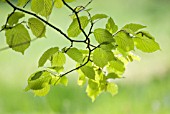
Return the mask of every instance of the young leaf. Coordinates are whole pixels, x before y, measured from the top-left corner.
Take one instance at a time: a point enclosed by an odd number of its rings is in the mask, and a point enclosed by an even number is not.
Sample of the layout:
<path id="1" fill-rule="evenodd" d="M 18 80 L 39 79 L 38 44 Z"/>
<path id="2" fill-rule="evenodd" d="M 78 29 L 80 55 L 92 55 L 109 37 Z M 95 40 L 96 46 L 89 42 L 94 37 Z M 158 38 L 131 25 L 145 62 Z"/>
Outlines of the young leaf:
<path id="1" fill-rule="evenodd" d="M 51 14 L 52 8 L 53 3 L 52 0 L 32 0 L 31 5 L 31 10 L 37 14 L 40 14 L 42 16 L 46 17 L 46 18 Z"/>
<path id="2" fill-rule="evenodd" d="M 134 50 L 134 42 L 132 38 L 126 33 L 122 31 L 122 32 L 117 33 L 115 37 L 116 42 L 119 48 L 120 48 L 126 52 L 133 50 Z"/>
<path id="3" fill-rule="evenodd" d="M 55 0 L 55 3 L 54 4 L 56 8 L 62 8 L 63 4 L 62 0 Z"/>
<path id="4" fill-rule="evenodd" d="M 52 61 L 51 59 L 52 66 L 56 66 L 60 67 L 64 65 L 66 61 L 66 59 L 65 55 L 61 52 L 59 52 L 55 53 L 52 57 Z"/>
<path id="5" fill-rule="evenodd" d="M 45 27 L 43 23 L 39 20 L 35 18 L 29 18 L 28 23 L 29 26 L 33 34 L 38 38 L 45 37 L 46 28 Z"/>
<path id="6" fill-rule="evenodd" d="M 33 90 L 33 92 L 35 95 L 36 96 L 44 96 L 48 94 L 50 90 L 50 85 L 45 86 L 44 88 L 37 90 Z"/>
<path id="7" fill-rule="evenodd" d="M 94 50 L 93 55 L 93 60 L 94 64 L 96 64 L 98 66 L 103 68 L 106 64 L 107 66 L 108 61 L 107 57 L 108 58 L 107 52 L 100 48 L 96 48 L 98 49 Z"/>
<path id="8" fill-rule="evenodd" d="M 80 75 L 78 81 L 77 82 L 79 86 L 83 86 L 86 82 L 86 76 L 84 75 Z"/>
<path id="9" fill-rule="evenodd" d="M 121 76 L 113 72 L 109 73 L 106 77 L 106 79 L 114 79 L 122 77 Z"/>
<path id="10" fill-rule="evenodd" d="M 30 89 L 35 90 L 39 90 L 49 85 L 49 84 L 51 77 L 50 73 L 48 72 L 41 71 L 37 72 L 31 75 L 28 80 L 28 86 L 26 87 L 26 91 L 28 91 Z"/>
<path id="11" fill-rule="evenodd" d="M 18 25 L 17 25 L 11 29 L 8 29 L 5 33 L 7 45 L 8 43 L 9 47 L 18 52 L 22 52 L 20 53 L 24 54 L 24 51 L 29 47 L 31 38 L 30 37 L 30 36 L 27 30 L 24 26 L 25 25 L 20 24 Z"/>
<path id="12" fill-rule="evenodd" d="M 135 45 L 137 48 L 138 49 L 144 52 L 148 52 L 149 53 L 154 52 L 161 49 L 160 48 L 160 47 L 158 43 L 156 42 L 155 41 L 153 37 L 147 37 L 152 35 L 147 35 L 140 33 L 138 34 L 137 35 L 134 39 Z"/>
<path id="13" fill-rule="evenodd" d="M 93 68 L 94 67 L 88 66 L 84 66 L 80 68 L 82 69 L 81 70 L 84 74 L 86 76 L 91 79 L 95 79 L 95 72 Z"/>
<path id="14" fill-rule="evenodd" d="M 18 1 L 17 5 L 19 6 L 23 6 L 30 0 L 18 0 Z"/>
<path id="15" fill-rule="evenodd" d="M 17 24 L 19 20 L 20 19 L 26 15 L 20 12 L 14 12 L 10 17 L 8 21 L 8 24 L 11 25 Z"/>
<path id="16" fill-rule="evenodd" d="M 131 23 L 126 25 L 121 29 L 126 30 L 130 30 L 134 32 L 138 31 L 140 29 L 145 28 L 147 27 L 140 24 Z"/>
<path id="17" fill-rule="evenodd" d="M 104 14 L 98 14 L 94 15 L 91 19 L 92 21 L 99 20 L 105 18 L 109 17 L 108 16 Z"/>
<path id="18" fill-rule="evenodd" d="M 109 67 L 108 65 L 107 69 L 109 73 L 115 72 L 116 74 L 120 74 L 120 75 L 124 73 L 125 69 L 124 63 L 121 61 L 117 59 L 118 60 L 110 61 L 109 63 Z"/>
<path id="19" fill-rule="evenodd" d="M 87 94 L 92 100 L 93 103 L 96 98 L 100 93 L 99 86 L 98 88 L 98 83 L 96 81 L 89 79 L 87 88 L 86 89 Z"/>
<path id="20" fill-rule="evenodd" d="M 98 43 L 108 42 L 111 43 L 109 42 L 114 42 L 114 40 L 112 34 L 107 31 L 107 30 L 100 28 L 94 30 L 94 34 L 95 38 Z"/>
<path id="21" fill-rule="evenodd" d="M 38 65 L 38 67 L 42 67 L 49 58 L 54 54 L 59 51 L 59 48 L 58 47 L 54 47 L 52 48 L 51 48 L 44 52 L 44 53 L 39 60 Z"/>
<path id="22" fill-rule="evenodd" d="M 81 32 L 79 24 L 77 18 L 73 19 L 73 21 L 69 27 L 67 31 L 69 37 L 77 37 Z M 88 25 L 89 21 L 87 16 L 81 16 L 83 17 L 79 17 L 79 18 L 81 25 L 82 29 L 86 29 L 84 28 Z"/>
<path id="23" fill-rule="evenodd" d="M 76 0 L 74 0 L 65 0 L 65 2 L 72 2 Z"/>
<path id="24" fill-rule="evenodd" d="M 31 3 L 31 10 L 37 14 L 39 14 L 44 8 L 44 0 L 32 0 Z"/>
<path id="25" fill-rule="evenodd" d="M 67 51 L 67 55 L 74 60 L 79 63 L 82 63 L 83 61 L 83 54 L 76 48 L 71 48 Z"/>
<path id="26" fill-rule="evenodd" d="M 64 77 L 61 77 L 60 82 L 62 84 L 65 86 L 67 86 L 68 82 L 68 78 L 66 76 L 62 76 Z"/>
<path id="27" fill-rule="evenodd" d="M 108 83 L 107 86 L 107 90 L 106 88 L 107 92 L 108 92 L 112 94 L 112 96 L 113 96 L 118 93 L 118 86 L 116 84 L 112 83 Z"/>
<path id="28" fill-rule="evenodd" d="M 106 25 L 106 30 L 108 30 L 111 34 L 115 33 L 118 29 L 118 27 L 115 23 L 111 17 L 108 19 L 108 21 Z"/>

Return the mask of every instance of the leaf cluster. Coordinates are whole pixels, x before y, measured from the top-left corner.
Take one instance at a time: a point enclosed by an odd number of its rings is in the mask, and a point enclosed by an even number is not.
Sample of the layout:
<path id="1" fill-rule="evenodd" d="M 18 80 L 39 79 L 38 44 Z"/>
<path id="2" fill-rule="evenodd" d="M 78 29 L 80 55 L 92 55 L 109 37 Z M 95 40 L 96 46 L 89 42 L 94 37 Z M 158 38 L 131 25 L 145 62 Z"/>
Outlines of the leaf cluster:
<path id="1" fill-rule="evenodd" d="M 86 91 L 88 96 L 94 101 L 99 94 L 105 91 L 110 93 L 113 95 L 117 94 L 118 90 L 118 86 L 114 82 L 115 79 L 121 79 L 125 71 L 126 65 L 134 60 L 140 60 L 140 58 L 136 55 L 134 53 L 137 49 L 148 53 L 154 52 L 161 49 L 159 45 L 154 38 L 149 32 L 141 30 L 147 27 L 140 24 L 133 23 L 127 24 L 123 28 L 118 28 L 118 27 L 113 19 L 105 14 L 92 14 L 90 9 L 87 8 L 92 1 L 91 1 L 84 6 L 78 6 L 73 8 L 67 3 L 74 2 L 74 0 L 18 0 L 17 6 L 13 3 L 8 0 L 5 2 L 10 5 L 14 10 L 8 16 L 5 24 L 0 31 L 5 31 L 6 41 L 9 47 L 18 52 L 24 53 L 26 49 L 30 46 L 31 38 L 30 36 L 32 35 L 36 37 L 36 39 L 46 37 L 46 30 L 47 26 L 51 27 L 59 33 L 70 42 L 69 46 L 60 48 L 56 46 L 46 50 L 40 58 L 37 66 L 43 69 L 34 73 L 29 77 L 28 81 L 28 85 L 25 90 L 33 90 L 35 95 L 42 96 L 46 95 L 50 91 L 50 86 L 54 86 L 60 84 L 67 85 L 68 81 L 66 76 L 73 71 L 77 71 L 79 76 L 77 84 L 81 86 L 86 84 Z M 52 13 L 53 7 L 57 8 L 61 8 L 65 6 L 72 12 L 71 18 L 71 22 L 68 28 L 66 33 L 55 26 L 49 22 L 49 17 Z M 68 57 L 72 59 L 77 65 L 72 69 L 68 71 L 64 71 L 64 66 Z M 105 20 L 105 26 L 98 28 L 94 26 L 101 20 Z M 86 45 L 84 49 L 76 47 L 76 42 L 82 45 Z M 30 11 L 25 10 L 25 8 L 30 1 Z M 26 14 L 32 16 L 26 20 L 25 16 Z M 81 33 L 85 37 L 79 37 Z M 47 62 L 51 63 L 47 66 Z"/>

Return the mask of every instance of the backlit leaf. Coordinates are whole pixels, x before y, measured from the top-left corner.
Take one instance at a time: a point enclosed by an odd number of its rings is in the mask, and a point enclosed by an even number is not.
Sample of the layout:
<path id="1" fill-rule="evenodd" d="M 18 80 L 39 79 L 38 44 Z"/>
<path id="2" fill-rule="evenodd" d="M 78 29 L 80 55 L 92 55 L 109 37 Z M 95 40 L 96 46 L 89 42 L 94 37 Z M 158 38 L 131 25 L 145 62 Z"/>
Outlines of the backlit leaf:
<path id="1" fill-rule="evenodd" d="M 39 58 L 38 66 L 41 67 L 42 67 L 49 58 L 54 54 L 59 51 L 59 48 L 58 47 L 54 47 L 52 48 L 51 48 L 44 52 L 40 59 Z"/>
<path id="2" fill-rule="evenodd" d="M 62 76 L 64 77 L 61 77 L 60 82 L 62 84 L 65 86 L 67 86 L 68 82 L 68 78 L 66 76 Z"/>
<path id="3" fill-rule="evenodd" d="M 134 32 L 138 31 L 140 29 L 145 28 L 147 27 L 140 24 L 131 23 L 126 25 L 121 29 L 127 30 L 128 29 Z"/>
<path id="4" fill-rule="evenodd" d="M 55 0 L 55 3 L 54 4 L 56 8 L 62 8 L 63 4 L 62 0 Z"/>
<path id="5" fill-rule="evenodd" d="M 50 90 L 50 85 L 45 86 L 44 88 L 37 90 L 33 90 L 33 92 L 35 95 L 36 96 L 44 96 L 48 94 Z"/>
<path id="6" fill-rule="evenodd" d="M 55 53 L 52 57 L 52 61 L 51 59 L 52 66 L 59 66 L 59 67 L 64 65 L 66 61 L 66 59 L 65 55 L 61 52 L 59 52 Z"/>
<path id="7" fill-rule="evenodd" d="M 84 74 L 86 76 L 91 79 L 95 79 L 95 72 L 93 68 L 94 67 L 88 66 L 84 66 L 80 68 L 82 69 L 81 70 Z"/>
<path id="8" fill-rule="evenodd" d="M 67 51 L 67 55 L 74 60 L 79 63 L 82 63 L 83 61 L 83 54 L 76 48 L 71 48 Z"/>
<path id="9" fill-rule="evenodd" d="M 114 42 L 114 40 L 112 34 L 106 30 L 101 28 L 96 29 L 94 30 L 94 34 L 95 38 L 98 43 L 108 42 L 111 43 L 109 42 Z"/>
<path id="10" fill-rule="evenodd" d="M 137 35 L 134 39 L 135 45 L 137 48 L 138 49 L 144 52 L 148 52 L 149 53 L 154 52 L 158 50 L 160 50 L 160 46 L 159 45 L 153 38 L 154 37 L 149 37 L 146 35 L 141 33 Z"/>
<path id="11" fill-rule="evenodd" d="M 77 82 L 79 86 L 83 86 L 86 82 L 86 76 L 84 75 L 80 75 Z"/>
<path id="12" fill-rule="evenodd" d="M 45 35 L 46 29 L 43 23 L 39 20 L 35 18 L 31 18 L 28 20 L 28 24 L 33 34 L 38 38 L 45 37 Z"/>
<path id="13" fill-rule="evenodd" d="M 107 86 L 107 90 L 106 88 L 107 92 L 108 92 L 112 94 L 112 96 L 113 96 L 118 93 L 118 86 L 116 84 L 112 83 L 108 83 Z"/>
<path id="14" fill-rule="evenodd" d="M 126 52 L 133 50 L 134 50 L 134 41 L 133 40 L 127 33 L 123 32 L 121 32 L 117 33 L 117 35 L 115 37 L 116 42 L 119 48 L 120 48 Z"/>
<path id="15" fill-rule="evenodd" d="M 106 23 L 106 28 L 111 34 L 115 33 L 118 29 L 118 27 L 115 23 L 113 19 L 110 17 L 108 20 L 107 25 Z"/>
<path id="16" fill-rule="evenodd" d="M 44 0 L 32 0 L 31 3 L 31 10 L 37 14 L 39 14 L 44 8 Z"/>
<path id="17" fill-rule="evenodd" d="M 69 27 L 67 31 L 69 37 L 77 37 L 81 32 L 79 24 L 77 18 L 73 19 L 73 21 Z M 86 29 L 84 28 L 88 25 L 89 21 L 87 16 L 81 16 L 83 17 L 79 17 L 79 18 L 81 25 L 82 29 Z"/>
<path id="18" fill-rule="evenodd" d="M 25 25 L 20 24 L 18 25 L 17 25 L 11 29 L 8 29 L 5 33 L 6 37 L 6 41 L 9 46 L 9 47 L 18 52 L 22 52 L 20 53 L 24 54 L 24 52 L 30 45 L 30 41 L 31 39 L 27 30 L 24 26 Z"/>
<path id="19" fill-rule="evenodd" d="M 8 21 L 8 24 L 11 25 L 17 24 L 19 20 L 20 19 L 26 15 L 20 12 L 14 12 L 10 17 Z"/>
<path id="20" fill-rule="evenodd" d="M 20 6 L 24 6 L 29 0 L 18 0 L 18 4 L 16 5 Z"/>
<path id="21" fill-rule="evenodd" d="M 100 48 L 96 48 L 98 49 L 94 50 L 93 55 L 93 62 L 98 66 L 103 68 L 106 64 L 107 66 L 108 61 L 107 57 L 108 58 L 107 52 Z"/>
<path id="22" fill-rule="evenodd" d="M 109 17 L 107 15 L 103 14 L 97 14 L 93 16 L 92 17 L 91 19 L 92 21 L 101 19 Z"/>

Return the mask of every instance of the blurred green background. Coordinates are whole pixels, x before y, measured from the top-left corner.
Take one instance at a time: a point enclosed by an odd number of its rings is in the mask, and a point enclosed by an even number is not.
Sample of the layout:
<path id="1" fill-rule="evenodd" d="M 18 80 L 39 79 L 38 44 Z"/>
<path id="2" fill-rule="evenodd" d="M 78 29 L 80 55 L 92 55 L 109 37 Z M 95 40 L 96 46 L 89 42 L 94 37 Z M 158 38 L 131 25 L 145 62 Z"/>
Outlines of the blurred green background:
<path id="1" fill-rule="evenodd" d="M 109 94 L 105 93 L 99 96 L 93 104 L 87 96 L 84 87 L 79 87 L 76 84 L 77 78 L 77 74 L 73 73 L 69 75 L 70 81 L 67 87 L 59 86 L 53 87 L 48 95 L 44 97 L 36 97 L 30 92 L 25 93 L 23 89 L 27 84 L 27 79 L 29 75 L 37 70 L 37 62 L 39 58 L 45 50 L 52 46 L 68 46 L 69 42 L 60 35 L 50 28 L 47 31 L 47 38 L 40 39 L 31 43 L 31 47 L 26 51 L 24 56 L 9 49 L 0 52 L 0 114 L 170 114 L 170 58 L 169 48 L 170 41 L 170 15 L 169 11 L 170 5 L 170 0 L 143 0 L 139 1 L 135 0 L 94 0 L 92 4 L 88 7 L 93 7 L 92 13 L 105 13 L 111 16 L 120 28 L 127 23 L 133 22 L 136 23 L 140 23 L 148 26 L 147 30 L 155 37 L 157 42 L 159 42 L 162 50 L 151 54 L 143 54 L 139 51 L 137 52 L 142 58 L 140 62 L 134 62 L 129 64 L 124 75 L 126 78 L 117 81 L 119 88 L 119 93 L 113 97 Z M 54 11 L 50 19 L 55 25 L 66 31 L 70 22 L 69 14 L 72 13 L 64 8 Z M 13 10 L 8 6 L 1 2 L 0 3 L 0 26 L 4 25 L 7 15 Z M 0 32 L 0 48 L 6 47 L 4 32 Z M 84 4 L 88 2 L 88 0 L 77 0 L 77 3 L 73 3 L 72 6 Z M 71 68 L 69 60 L 68 61 L 67 69 Z M 105 22 L 101 21 L 99 26 L 103 26 Z"/>

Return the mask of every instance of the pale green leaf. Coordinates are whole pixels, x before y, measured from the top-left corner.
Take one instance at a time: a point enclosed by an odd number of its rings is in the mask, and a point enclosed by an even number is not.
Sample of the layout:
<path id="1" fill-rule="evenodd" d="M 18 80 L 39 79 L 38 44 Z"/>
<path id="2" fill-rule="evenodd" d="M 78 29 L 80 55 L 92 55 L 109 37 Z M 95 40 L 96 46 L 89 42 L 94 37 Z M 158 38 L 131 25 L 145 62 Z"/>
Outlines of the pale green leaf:
<path id="1" fill-rule="evenodd" d="M 50 15 L 52 11 L 52 7 L 53 3 L 52 0 L 32 0 L 31 5 L 31 10 L 37 14 L 40 14 L 42 16 L 46 17 L 46 18 Z"/>
<path id="2" fill-rule="evenodd" d="M 107 31 L 107 30 L 100 28 L 94 30 L 94 35 L 97 42 L 99 43 L 110 42 L 108 43 L 113 42 L 114 42 L 114 40 L 112 34 Z"/>
<path id="3" fill-rule="evenodd" d="M 25 90 L 28 91 L 30 89 L 34 90 L 38 90 L 43 88 L 47 86 L 47 84 L 48 86 L 51 78 L 51 77 L 50 73 L 45 71 L 39 71 L 35 73 L 30 76 L 28 80 L 28 85 Z"/>
<path id="4" fill-rule="evenodd" d="M 71 48 L 67 51 L 67 55 L 74 60 L 79 63 L 82 63 L 83 61 L 83 54 L 76 48 Z"/>
<path id="5" fill-rule="evenodd" d="M 63 4 L 62 0 L 55 0 L 55 3 L 54 4 L 56 8 L 62 8 Z"/>
<path id="6" fill-rule="evenodd" d="M 66 61 L 66 59 L 65 55 L 61 52 L 59 52 L 55 53 L 52 57 L 52 61 L 51 59 L 52 66 L 56 66 L 60 67 L 64 65 Z"/>
<path id="7" fill-rule="evenodd" d="M 94 50 L 93 55 L 93 62 L 98 66 L 103 68 L 106 64 L 107 66 L 108 61 L 107 57 L 108 58 L 107 52 L 104 50 L 100 48 L 96 48 L 98 49 Z"/>
<path id="8" fill-rule="evenodd" d="M 64 77 L 61 77 L 60 82 L 62 84 L 65 86 L 67 86 L 68 82 L 68 78 L 66 76 L 62 76 Z"/>
<path id="9" fill-rule="evenodd" d="M 65 0 L 65 2 L 72 2 L 76 0 L 74 0 Z"/>
<path id="10" fill-rule="evenodd" d="M 110 73 L 105 77 L 108 79 L 114 79 L 121 78 L 121 76 L 115 73 L 112 72 Z"/>
<path id="11" fill-rule="evenodd" d="M 138 49 L 144 52 L 148 52 L 149 53 L 156 52 L 154 51 L 160 50 L 160 47 L 158 43 L 151 37 L 149 37 L 144 34 L 141 33 L 137 35 L 134 39 L 135 45 L 137 48 Z"/>
<path id="12" fill-rule="evenodd" d="M 18 0 L 18 1 L 17 5 L 19 6 L 23 6 L 30 0 Z"/>
<path id="13" fill-rule="evenodd" d="M 109 17 L 105 14 L 94 14 L 96 15 L 92 16 L 91 20 L 93 21 L 98 20 Z"/>
<path id="14" fill-rule="evenodd" d="M 88 82 L 88 84 L 86 90 L 87 94 L 92 100 L 93 103 L 96 98 L 100 93 L 99 87 L 97 82 L 93 80 L 90 79 Z"/>
<path id="15" fill-rule="evenodd" d="M 31 10 L 37 14 L 39 14 L 44 8 L 44 0 L 32 0 L 31 3 Z"/>
<path id="16" fill-rule="evenodd" d="M 82 69 L 81 70 L 84 74 L 86 76 L 91 79 L 95 79 L 95 72 L 93 68 L 94 67 L 88 66 L 84 66 L 80 68 Z"/>
<path id="17" fill-rule="evenodd" d="M 125 69 L 124 63 L 121 61 L 117 59 L 118 60 L 114 60 L 109 62 L 109 67 L 108 65 L 107 69 L 109 73 L 115 72 L 116 74 L 120 74 L 120 75 L 124 73 Z"/>
<path id="18" fill-rule="evenodd" d="M 19 20 L 20 19 L 25 16 L 25 14 L 20 12 L 14 12 L 10 17 L 8 21 L 8 24 L 11 25 L 17 24 Z"/>
<path id="19" fill-rule="evenodd" d="M 29 18 L 28 23 L 29 26 L 33 34 L 38 38 L 45 37 L 46 28 L 44 24 L 39 20 L 35 18 Z"/>
<path id="20" fill-rule="evenodd" d="M 27 30 L 24 26 L 25 25 L 20 24 L 18 25 L 17 25 L 11 29 L 8 29 L 5 33 L 7 45 L 8 43 L 9 47 L 18 52 L 22 52 L 20 53 L 24 54 L 24 52 L 30 45 L 30 43 L 31 39 L 29 34 Z"/>
<path id="21" fill-rule="evenodd" d="M 106 30 L 108 30 L 111 34 L 115 33 L 118 29 L 118 27 L 115 23 L 113 19 L 110 17 L 108 20 L 107 24 L 106 25 Z"/>
<path id="22" fill-rule="evenodd" d="M 59 51 L 59 48 L 58 47 L 54 47 L 52 48 L 51 48 L 44 52 L 40 59 L 39 58 L 38 66 L 41 67 L 45 64 L 48 59 L 54 54 Z"/>
<path id="23" fill-rule="evenodd" d="M 37 90 L 33 90 L 33 92 L 35 95 L 36 96 L 44 96 L 48 94 L 50 90 L 50 85 L 45 86 L 44 88 Z"/>
<path id="24" fill-rule="evenodd" d="M 134 50 L 134 42 L 132 38 L 126 33 L 122 31 L 122 32 L 117 33 L 115 37 L 114 37 L 119 48 L 125 51 L 126 52 L 133 50 Z"/>
<path id="25" fill-rule="evenodd" d="M 82 31 L 81 32 L 80 28 L 77 18 L 76 18 L 74 19 L 73 20 L 73 21 L 70 25 L 67 31 L 69 37 L 77 37 Z M 84 28 L 88 25 L 89 21 L 87 16 L 81 16 L 83 17 L 79 17 L 79 18 L 81 25 L 82 29 L 86 29 Z"/>
<path id="26" fill-rule="evenodd" d="M 121 29 L 125 30 L 129 30 L 128 29 L 134 32 L 138 31 L 140 29 L 145 28 L 147 27 L 140 24 L 131 23 L 126 25 Z"/>
<path id="27" fill-rule="evenodd" d="M 112 83 L 108 83 L 107 86 L 107 90 L 106 88 L 107 92 L 108 92 L 112 94 L 112 96 L 116 95 L 118 92 L 118 86 L 116 84 Z"/>
<path id="28" fill-rule="evenodd" d="M 86 77 L 83 73 L 83 75 L 80 75 L 77 82 L 79 86 L 83 86 L 86 82 Z"/>

